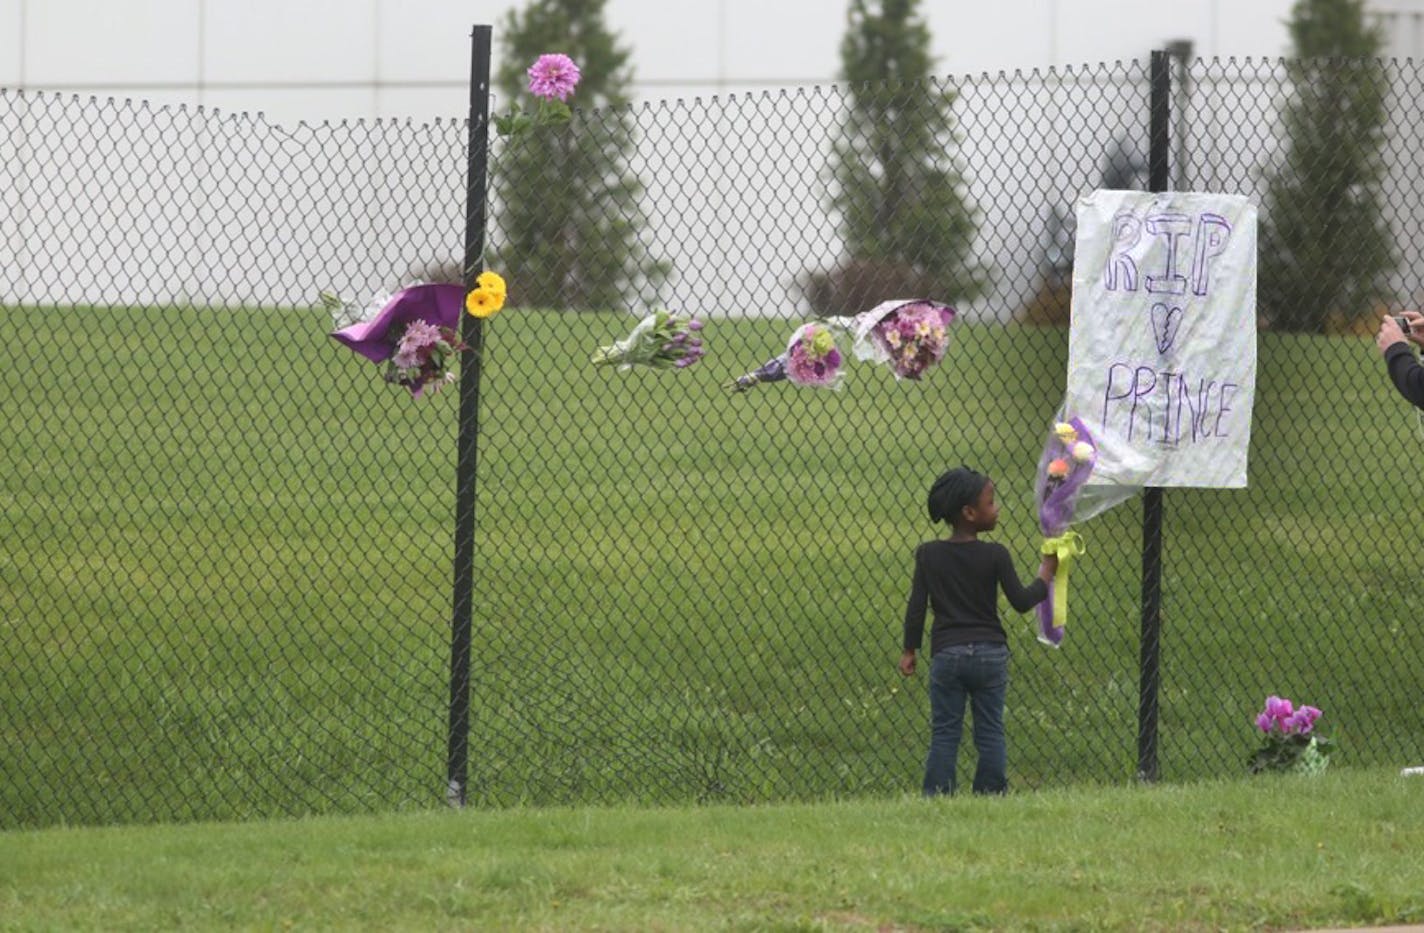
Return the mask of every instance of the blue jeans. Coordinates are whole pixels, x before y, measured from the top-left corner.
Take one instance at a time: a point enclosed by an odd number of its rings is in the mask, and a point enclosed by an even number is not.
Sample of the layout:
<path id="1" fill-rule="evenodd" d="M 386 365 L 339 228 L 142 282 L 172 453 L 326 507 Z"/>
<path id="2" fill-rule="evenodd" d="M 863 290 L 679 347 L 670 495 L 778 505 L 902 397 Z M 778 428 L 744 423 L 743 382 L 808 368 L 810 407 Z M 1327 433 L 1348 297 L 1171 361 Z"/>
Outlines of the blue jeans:
<path id="1" fill-rule="evenodd" d="M 1005 644 L 981 642 L 947 647 L 934 656 L 930 670 L 931 739 L 926 761 L 923 788 L 924 795 L 953 794 L 956 784 L 956 761 L 963 728 L 966 700 L 972 709 L 974 744 L 979 755 L 972 789 L 975 794 L 1005 794 L 1008 789 L 1003 713 L 1008 682 L 1009 649 Z"/>

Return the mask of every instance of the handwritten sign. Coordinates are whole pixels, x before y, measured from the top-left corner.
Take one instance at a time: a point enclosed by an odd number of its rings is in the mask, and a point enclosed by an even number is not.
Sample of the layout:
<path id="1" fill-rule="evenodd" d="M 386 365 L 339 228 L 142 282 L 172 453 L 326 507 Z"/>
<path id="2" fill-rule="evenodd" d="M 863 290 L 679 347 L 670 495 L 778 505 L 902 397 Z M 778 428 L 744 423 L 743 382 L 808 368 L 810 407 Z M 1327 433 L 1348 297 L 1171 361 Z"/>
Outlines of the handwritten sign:
<path id="1" fill-rule="evenodd" d="M 1099 459 L 1089 485 L 1244 488 L 1256 369 L 1256 209 L 1244 196 L 1178 192 L 1163 193 L 1098 190 L 1079 199 L 1065 412 L 1083 418 L 1098 442 Z"/>

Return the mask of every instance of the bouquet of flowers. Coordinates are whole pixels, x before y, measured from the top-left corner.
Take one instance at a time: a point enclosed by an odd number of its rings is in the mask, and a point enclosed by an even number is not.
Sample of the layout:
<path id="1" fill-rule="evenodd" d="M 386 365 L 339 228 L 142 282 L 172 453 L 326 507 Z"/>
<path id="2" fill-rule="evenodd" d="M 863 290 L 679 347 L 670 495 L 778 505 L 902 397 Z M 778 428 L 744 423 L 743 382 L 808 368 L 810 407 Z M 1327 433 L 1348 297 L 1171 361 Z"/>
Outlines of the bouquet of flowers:
<path id="1" fill-rule="evenodd" d="M 1295 708 L 1290 700 L 1273 695 L 1267 698 L 1263 711 L 1257 715 L 1255 722 L 1263 737 L 1262 745 L 1247 761 L 1252 774 L 1269 771 L 1318 774 L 1327 767 L 1333 748 L 1332 741 L 1315 733 L 1315 724 L 1322 714 L 1320 709 L 1306 705 Z"/>
<path id="2" fill-rule="evenodd" d="M 1038 503 L 1040 528 L 1045 537 L 1041 550 L 1043 554 L 1057 556 L 1059 564 L 1047 598 L 1037 606 L 1039 631 L 1038 640 L 1052 647 L 1061 646 L 1067 618 L 1069 569 L 1073 559 L 1084 552 L 1081 536 L 1069 529 L 1075 519 L 1078 496 L 1097 462 L 1097 450 L 1091 434 L 1080 418 L 1073 417 L 1055 424 L 1041 455 L 1036 478 L 1036 499 Z"/>
<path id="3" fill-rule="evenodd" d="M 831 329 L 823 323 L 813 322 L 801 326 L 792 336 L 787 346 L 786 376 L 792 382 L 798 385 L 829 388 L 837 388 L 843 375 L 843 358 Z"/>
<path id="4" fill-rule="evenodd" d="M 468 348 L 453 328 L 435 326 L 420 320 L 414 320 L 407 325 L 388 364 L 384 377 L 385 381 L 408 387 L 414 397 L 419 397 L 427 385 L 433 386 L 432 392 L 437 392 L 446 384 L 453 383 L 457 377 L 450 367 L 456 354 Z"/>
<path id="5" fill-rule="evenodd" d="M 654 368 L 685 368 L 698 362 L 706 352 L 700 335 L 703 323 L 690 316 L 681 316 L 665 309 L 659 309 L 641 320 L 626 338 L 611 345 L 598 347 L 592 358 L 595 365 L 617 365 L 620 370 L 628 370 L 637 364 Z"/>
<path id="6" fill-rule="evenodd" d="M 373 316 L 346 325 L 330 334 L 334 339 L 373 362 L 386 364 L 385 381 L 405 386 L 414 398 L 421 396 L 427 386 L 433 386 L 432 393 L 456 379 L 451 367 L 458 353 L 467 348 L 460 340 L 456 329 L 466 296 L 461 285 L 417 284 L 380 298 L 368 305 L 363 315 L 375 308 Z M 352 317 L 349 307 L 333 297 L 324 295 L 323 300 L 331 307 L 334 303 L 333 318 L 339 323 Z"/>
<path id="7" fill-rule="evenodd" d="M 797 328 L 788 342 L 786 351 L 753 370 L 738 377 L 726 386 L 734 392 L 743 392 L 760 383 L 788 380 L 797 385 L 837 389 L 844 374 L 844 357 L 838 346 L 832 326 L 822 322 L 810 322 Z"/>
<path id="8" fill-rule="evenodd" d="M 882 303 L 852 318 L 837 320 L 854 335 L 853 349 L 859 359 L 888 363 L 898 379 L 917 380 L 942 360 L 948 347 L 948 327 L 956 315 L 955 308 L 927 299 L 906 301 L 898 299 Z"/>

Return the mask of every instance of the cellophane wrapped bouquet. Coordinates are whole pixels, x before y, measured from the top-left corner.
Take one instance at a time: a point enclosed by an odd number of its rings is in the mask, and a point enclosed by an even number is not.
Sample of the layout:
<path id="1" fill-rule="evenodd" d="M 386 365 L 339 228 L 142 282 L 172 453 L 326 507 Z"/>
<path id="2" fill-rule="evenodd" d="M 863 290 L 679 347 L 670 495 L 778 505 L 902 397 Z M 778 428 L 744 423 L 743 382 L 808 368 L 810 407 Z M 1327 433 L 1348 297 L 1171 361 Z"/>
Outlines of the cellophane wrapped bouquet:
<path id="1" fill-rule="evenodd" d="M 666 309 L 658 309 L 641 320 L 625 338 L 610 345 L 598 347 L 592 358 L 594 365 L 613 365 L 624 371 L 640 366 L 661 369 L 671 368 L 684 369 L 698 362 L 706 354 L 702 335 L 703 323 L 691 316 L 680 315 Z"/>
<path id="2" fill-rule="evenodd" d="M 466 295 L 463 285 L 415 284 L 389 295 L 381 295 L 358 311 L 331 296 L 323 296 L 339 328 L 330 334 L 334 339 L 373 362 L 385 365 L 384 381 L 406 387 L 413 397 L 419 397 L 429 389 L 432 394 L 456 379 L 454 365 L 465 345 L 459 337 L 457 329 Z"/>
<path id="3" fill-rule="evenodd" d="M 815 321 L 799 326 L 790 337 L 785 351 L 757 368 L 736 378 L 727 386 L 734 392 L 744 392 L 761 383 L 787 381 L 797 385 L 818 388 L 839 388 L 845 373 L 845 355 L 838 344 L 835 330 L 825 322 Z"/>
<path id="4" fill-rule="evenodd" d="M 854 338 L 853 351 L 858 358 L 888 364 L 898 379 L 917 380 L 942 361 L 949 346 L 949 327 L 956 315 L 955 309 L 949 305 L 926 299 L 886 301 L 867 311 L 848 319 L 839 319 Z"/>
<path id="5" fill-rule="evenodd" d="M 1074 522 L 1089 516 L 1077 514 L 1080 495 L 1096 464 L 1098 453 L 1092 435 L 1079 417 L 1055 422 L 1044 447 L 1037 470 L 1035 491 L 1041 531 L 1045 537 L 1041 551 L 1059 557 L 1059 566 L 1047 598 L 1037 606 L 1038 640 L 1055 648 L 1062 644 L 1067 617 L 1069 568 L 1073 559 L 1083 552 L 1081 536 L 1069 529 Z"/>

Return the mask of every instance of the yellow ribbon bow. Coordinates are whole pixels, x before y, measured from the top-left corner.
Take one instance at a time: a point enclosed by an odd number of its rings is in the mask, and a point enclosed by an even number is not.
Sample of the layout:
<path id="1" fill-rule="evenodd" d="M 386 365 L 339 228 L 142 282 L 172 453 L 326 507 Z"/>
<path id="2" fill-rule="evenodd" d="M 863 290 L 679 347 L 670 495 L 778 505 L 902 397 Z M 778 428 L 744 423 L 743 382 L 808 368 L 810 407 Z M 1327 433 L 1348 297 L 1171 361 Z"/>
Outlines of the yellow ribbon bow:
<path id="1" fill-rule="evenodd" d="M 1052 610 L 1054 628 L 1061 628 L 1066 625 L 1068 598 L 1069 571 L 1073 558 L 1082 555 L 1085 551 L 1085 545 L 1080 534 L 1074 531 L 1068 531 L 1061 535 L 1045 539 L 1041 547 L 1041 554 L 1056 556 L 1058 561 L 1051 592 L 1053 601 Z"/>

